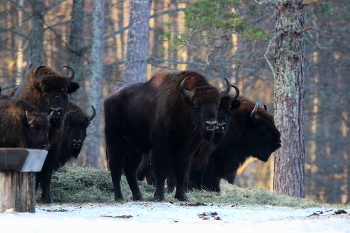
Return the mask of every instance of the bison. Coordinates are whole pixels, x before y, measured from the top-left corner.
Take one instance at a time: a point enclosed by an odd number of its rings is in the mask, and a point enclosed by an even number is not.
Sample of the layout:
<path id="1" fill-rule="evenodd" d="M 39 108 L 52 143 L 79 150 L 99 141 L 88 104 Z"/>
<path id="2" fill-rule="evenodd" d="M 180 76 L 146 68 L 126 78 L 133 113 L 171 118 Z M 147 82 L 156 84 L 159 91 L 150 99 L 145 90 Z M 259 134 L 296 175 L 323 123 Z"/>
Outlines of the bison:
<path id="1" fill-rule="evenodd" d="M 281 146 L 280 131 L 275 127 L 273 116 L 267 112 L 267 109 L 260 108 L 258 104 L 251 101 L 242 96 L 238 98 L 241 102 L 241 106 L 239 108 L 232 110 L 232 113 L 230 125 L 221 144 L 214 150 L 210 157 L 207 165 L 202 176 L 203 180 L 203 188 L 212 191 L 220 192 L 220 182 L 221 178 L 230 178 L 232 183 L 238 169 L 246 160 L 248 158 L 252 156 L 264 162 L 268 161 L 271 154 Z M 196 188 L 201 184 L 193 177 L 197 175 L 199 171 L 192 171 L 190 179 Z"/>
<path id="2" fill-rule="evenodd" d="M 64 127 L 61 145 L 60 150 L 60 154 L 57 162 L 55 166 L 55 170 L 65 165 L 67 161 L 68 161 L 72 158 L 77 158 L 82 148 L 84 141 L 86 137 L 86 131 L 91 121 L 96 115 L 96 110 L 92 105 L 92 110 L 93 112 L 91 116 L 87 115 L 80 107 L 70 102 L 69 101 L 68 105 L 64 123 Z"/>
<path id="3" fill-rule="evenodd" d="M 79 84 L 72 81 L 74 77 L 74 69 L 69 66 L 62 66 L 70 71 L 70 76 L 64 76 L 51 68 L 41 65 L 33 69 L 29 70 L 22 84 L 15 89 L 13 93 L 14 98 L 18 98 L 26 100 L 38 108 L 41 112 L 45 112 L 47 115 L 52 114 L 50 121 L 51 127 L 49 134 L 49 138 L 51 146 L 43 166 L 41 172 L 37 173 L 37 189 L 40 183 L 42 190 L 42 203 L 49 203 L 53 202 L 51 195 L 50 188 L 52 173 L 59 156 L 60 144 L 62 133 L 63 120 L 65 116 L 68 102 L 68 95 L 74 92 L 79 88 Z"/>
<path id="4" fill-rule="evenodd" d="M 156 189 L 154 195 L 156 201 L 164 201 L 164 184 L 171 167 L 177 179 L 175 198 L 184 201 L 188 199 L 185 193 L 185 186 L 191 161 L 202 140 L 210 141 L 217 126 L 217 114 L 221 96 L 227 95 L 230 90 L 229 82 L 226 78 L 227 87 L 220 92 L 208 82 L 203 75 L 193 71 L 164 71 L 154 75 L 148 82 L 127 84 L 112 92 L 104 101 L 105 115 L 105 133 L 107 162 L 111 173 L 114 189 L 115 200 L 123 199 L 120 186 L 120 181 L 123 169 L 128 181 L 134 200 L 142 200 L 143 198 L 137 183 L 136 172 L 142 158 L 142 154 L 150 153 L 156 176 Z"/>
<path id="5" fill-rule="evenodd" d="M 239 90 L 235 85 L 231 85 L 237 93 L 233 96 L 228 95 L 221 97 L 218 112 L 217 118 L 218 124 L 214 132 L 213 139 L 209 142 L 202 140 L 201 144 L 198 149 L 193 158 L 191 166 L 191 170 L 197 171 L 201 169 L 207 162 L 209 157 L 215 148 L 220 144 L 223 139 L 230 121 L 231 117 L 231 111 L 236 108 L 240 107 L 240 101 L 237 99 L 239 95 Z M 150 155 L 144 155 L 143 159 L 138 169 L 137 176 L 140 181 L 146 178 L 148 184 L 155 184 L 154 173 L 149 156 Z M 176 185 L 176 180 L 171 171 L 167 179 L 168 192 L 171 193 Z M 198 183 L 202 184 L 201 177 L 198 172 Z"/>
<path id="6" fill-rule="evenodd" d="M 38 109 L 31 104 L 24 100 L 7 98 L 0 99 L 0 147 L 19 148 L 48 149 L 50 145 L 48 135 L 50 128 L 50 124 L 49 122 L 51 115 L 48 116 L 44 113 L 40 113 Z"/>

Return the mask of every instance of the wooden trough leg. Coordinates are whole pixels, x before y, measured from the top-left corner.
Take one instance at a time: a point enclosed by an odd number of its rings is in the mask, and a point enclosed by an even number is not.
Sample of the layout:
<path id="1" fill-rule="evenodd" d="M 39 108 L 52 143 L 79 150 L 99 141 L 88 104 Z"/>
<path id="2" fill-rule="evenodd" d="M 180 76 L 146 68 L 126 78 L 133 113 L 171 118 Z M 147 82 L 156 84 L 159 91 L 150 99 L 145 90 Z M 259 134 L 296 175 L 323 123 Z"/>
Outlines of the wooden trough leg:
<path id="1" fill-rule="evenodd" d="M 35 213 L 35 208 L 36 202 L 35 198 L 35 194 L 36 172 L 29 172 L 7 171 L 0 171 L 0 213 L 2 213 L 8 209 L 14 208 L 19 212 L 26 212 Z"/>

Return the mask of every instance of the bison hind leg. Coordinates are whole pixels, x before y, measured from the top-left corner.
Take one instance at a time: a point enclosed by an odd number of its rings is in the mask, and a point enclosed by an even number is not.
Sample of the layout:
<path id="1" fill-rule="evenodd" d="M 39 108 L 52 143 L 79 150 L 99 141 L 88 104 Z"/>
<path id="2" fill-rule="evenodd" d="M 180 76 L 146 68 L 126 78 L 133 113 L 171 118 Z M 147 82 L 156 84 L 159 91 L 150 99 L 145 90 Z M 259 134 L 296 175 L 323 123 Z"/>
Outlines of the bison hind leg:
<path id="1" fill-rule="evenodd" d="M 133 200 L 136 201 L 142 201 L 143 199 L 142 195 L 139 188 L 137 181 L 137 170 L 141 162 L 142 158 L 142 153 L 137 152 L 134 148 L 129 147 L 128 150 L 126 158 L 125 157 L 124 172 L 126 177 L 133 196 Z"/>

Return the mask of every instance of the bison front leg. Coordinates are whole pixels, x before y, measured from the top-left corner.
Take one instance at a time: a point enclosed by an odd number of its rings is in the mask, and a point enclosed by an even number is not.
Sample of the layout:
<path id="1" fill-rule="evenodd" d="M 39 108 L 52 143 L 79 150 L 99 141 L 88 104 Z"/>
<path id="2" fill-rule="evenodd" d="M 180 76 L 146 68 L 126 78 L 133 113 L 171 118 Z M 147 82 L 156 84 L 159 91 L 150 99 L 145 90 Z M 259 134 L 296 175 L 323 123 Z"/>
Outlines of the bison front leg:
<path id="1" fill-rule="evenodd" d="M 40 183 L 42 191 L 42 202 L 45 203 L 53 203 L 53 201 L 50 188 L 52 175 L 53 171 L 59 155 L 59 149 L 60 149 L 58 144 L 53 144 L 48 152 L 46 159 L 43 165 L 42 170 L 38 173 L 37 174 L 37 183 Z"/>
<path id="2" fill-rule="evenodd" d="M 155 149 L 152 153 L 152 165 L 154 165 L 154 169 L 156 181 L 156 189 L 154 195 L 154 200 L 157 201 L 165 201 L 164 191 L 165 181 L 169 173 L 170 167 L 170 160 L 169 153 L 167 153 L 161 150 L 159 151 Z"/>
<path id="3" fill-rule="evenodd" d="M 175 198 L 181 201 L 188 201 L 186 194 L 188 179 L 188 175 L 190 164 L 191 164 L 189 159 L 185 160 L 181 160 L 175 159 L 173 161 L 173 171 L 177 181 L 176 186 Z"/>

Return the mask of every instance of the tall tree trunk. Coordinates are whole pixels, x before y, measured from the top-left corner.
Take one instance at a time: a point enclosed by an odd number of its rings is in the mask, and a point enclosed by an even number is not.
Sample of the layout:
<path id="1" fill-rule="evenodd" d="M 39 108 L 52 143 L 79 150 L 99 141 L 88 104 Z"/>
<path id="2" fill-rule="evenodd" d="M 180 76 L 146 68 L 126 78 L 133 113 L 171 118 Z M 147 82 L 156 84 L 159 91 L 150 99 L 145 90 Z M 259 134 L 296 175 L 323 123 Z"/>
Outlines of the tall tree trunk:
<path id="1" fill-rule="evenodd" d="M 36 66 L 42 64 L 43 45 L 44 37 L 44 19 L 46 12 L 45 7 L 44 0 L 30 0 L 29 2 L 32 7 L 32 27 L 31 31 L 29 45 L 30 43 L 28 54 L 27 64 L 27 68 L 30 68 L 32 66 Z"/>
<path id="2" fill-rule="evenodd" d="M 277 18 L 276 25 L 276 49 L 275 53 L 276 57 L 274 84 L 275 112 L 276 125 L 281 132 L 282 147 L 275 153 L 275 158 L 274 189 L 276 193 L 298 197 L 304 197 L 304 166 L 305 156 L 304 133 L 304 59 L 304 39 L 303 30 L 305 25 L 304 18 L 304 12 L 301 5 L 302 0 L 288 0 L 286 4 L 276 4 L 276 14 Z"/>
<path id="3" fill-rule="evenodd" d="M 19 85 L 24 77 L 23 63 L 24 61 L 23 50 L 23 46 L 24 40 L 22 37 L 18 36 L 16 38 L 16 47 L 17 53 L 16 66 L 17 70 L 16 77 L 16 84 Z M 22 10 L 18 10 L 17 16 L 18 22 L 17 20 L 18 27 L 20 31 L 21 34 L 24 34 L 24 30 L 22 26 L 23 18 L 23 14 Z M 18 3 L 19 6 L 22 7 L 24 6 L 24 0 L 19 0 Z"/>
<path id="4" fill-rule="evenodd" d="M 129 82 L 141 82 L 146 81 L 147 67 L 148 41 L 149 43 L 149 24 L 150 16 L 151 0 L 132 0 L 131 2 L 130 11 L 129 26 L 127 46 L 126 62 L 126 66 L 124 72 L 124 81 Z"/>
<path id="5" fill-rule="evenodd" d="M 94 7 L 92 15 L 92 38 L 91 63 L 91 71 L 89 91 L 89 97 L 88 95 L 89 104 L 93 105 L 96 109 L 96 117 L 92 120 L 90 125 L 88 128 L 87 136 L 85 144 L 86 144 L 86 159 L 85 166 L 98 168 L 98 161 L 100 145 L 100 138 L 101 134 L 100 123 L 101 112 L 100 110 L 101 106 L 102 90 L 103 62 L 103 57 L 104 53 L 103 46 L 104 42 L 103 38 L 104 32 L 104 9 L 105 1 L 101 0 L 99 1 L 93 1 L 93 5 Z"/>
<path id="6" fill-rule="evenodd" d="M 84 81 L 81 77 L 85 77 L 84 70 L 85 70 L 83 65 L 84 63 L 84 49 L 83 45 L 84 39 L 83 40 L 84 20 L 84 0 L 73 0 L 72 10 L 71 17 L 72 21 L 71 25 L 69 41 L 68 48 L 68 64 L 73 67 L 74 67 L 76 75 L 75 81 L 81 84 L 79 90 L 80 95 L 71 95 L 70 101 L 77 104 L 81 96 L 85 96 L 85 86 L 83 85 Z M 86 109 L 86 106 L 82 106 L 79 104 L 83 109 Z M 81 101 L 82 104 L 87 101 Z"/>

